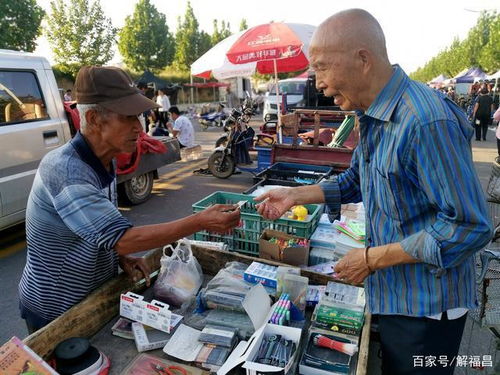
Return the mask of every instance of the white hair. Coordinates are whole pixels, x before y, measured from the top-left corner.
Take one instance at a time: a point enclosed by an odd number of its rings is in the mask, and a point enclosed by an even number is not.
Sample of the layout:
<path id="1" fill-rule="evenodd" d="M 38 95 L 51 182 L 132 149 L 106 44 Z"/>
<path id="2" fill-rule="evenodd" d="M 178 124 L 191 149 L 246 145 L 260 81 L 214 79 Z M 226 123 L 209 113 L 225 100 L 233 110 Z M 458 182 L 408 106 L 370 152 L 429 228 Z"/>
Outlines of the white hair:
<path id="1" fill-rule="evenodd" d="M 93 110 L 102 115 L 107 115 L 110 111 L 98 104 L 77 104 L 77 108 L 79 112 L 80 122 L 80 130 L 84 132 L 87 126 L 86 115 L 87 111 L 92 110 Z"/>

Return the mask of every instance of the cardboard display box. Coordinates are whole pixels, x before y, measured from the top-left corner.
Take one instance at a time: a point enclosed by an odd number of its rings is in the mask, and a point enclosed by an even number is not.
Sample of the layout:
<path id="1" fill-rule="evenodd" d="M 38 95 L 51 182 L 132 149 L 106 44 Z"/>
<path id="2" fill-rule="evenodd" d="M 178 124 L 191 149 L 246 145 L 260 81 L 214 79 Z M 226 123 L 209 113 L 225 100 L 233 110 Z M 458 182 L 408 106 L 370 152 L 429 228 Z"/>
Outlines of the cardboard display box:
<path id="1" fill-rule="evenodd" d="M 281 262 L 295 266 L 308 265 L 309 253 L 310 248 L 309 244 L 305 247 L 288 247 L 282 250 L 284 251 L 280 255 L 280 247 L 276 244 L 268 241 L 273 237 L 287 240 L 292 239 L 301 239 L 301 237 L 291 235 L 278 231 L 266 229 L 262 234 L 259 241 L 259 254 L 260 258 Z"/>
<path id="2" fill-rule="evenodd" d="M 261 343 L 265 335 L 280 335 L 286 339 L 295 342 L 297 349 L 301 338 L 302 330 L 298 328 L 269 324 L 265 324 L 251 336 L 248 342 L 241 341 L 236 348 L 231 354 L 222 367 L 217 371 L 217 375 L 224 375 L 239 365 L 246 370 L 246 375 L 263 374 L 274 373 L 278 375 L 294 374 L 294 365 L 298 357 L 298 349 L 293 353 L 284 368 L 251 361 L 258 352 Z"/>

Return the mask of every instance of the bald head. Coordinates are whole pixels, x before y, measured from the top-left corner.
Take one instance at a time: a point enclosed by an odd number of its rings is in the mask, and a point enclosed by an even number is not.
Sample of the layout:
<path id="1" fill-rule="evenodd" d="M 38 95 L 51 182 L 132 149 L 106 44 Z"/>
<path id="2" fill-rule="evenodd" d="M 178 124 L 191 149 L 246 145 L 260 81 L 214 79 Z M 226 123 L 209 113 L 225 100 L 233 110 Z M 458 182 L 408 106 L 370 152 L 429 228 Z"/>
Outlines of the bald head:
<path id="1" fill-rule="evenodd" d="M 324 21 L 317 29 L 311 42 L 310 52 L 313 53 L 317 50 L 324 52 L 336 52 L 357 49 L 364 49 L 368 51 L 375 57 L 382 62 L 389 63 L 388 59 L 384 34 L 380 25 L 376 19 L 369 13 L 362 9 L 350 9 L 336 13 Z"/>

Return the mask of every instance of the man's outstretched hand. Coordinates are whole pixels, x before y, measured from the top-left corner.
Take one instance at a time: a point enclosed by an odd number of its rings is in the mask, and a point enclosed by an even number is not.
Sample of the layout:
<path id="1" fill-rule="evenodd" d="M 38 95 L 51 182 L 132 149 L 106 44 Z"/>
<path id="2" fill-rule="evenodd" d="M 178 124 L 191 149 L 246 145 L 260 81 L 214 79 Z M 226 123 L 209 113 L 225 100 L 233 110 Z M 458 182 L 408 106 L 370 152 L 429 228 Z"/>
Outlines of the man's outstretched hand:
<path id="1" fill-rule="evenodd" d="M 277 220 L 286 213 L 289 209 L 295 205 L 295 202 L 292 195 L 291 189 L 282 188 L 278 189 L 274 189 L 257 197 L 254 198 L 255 201 L 262 202 L 256 206 L 258 213 L 267 219 L 273 220 Z"/>

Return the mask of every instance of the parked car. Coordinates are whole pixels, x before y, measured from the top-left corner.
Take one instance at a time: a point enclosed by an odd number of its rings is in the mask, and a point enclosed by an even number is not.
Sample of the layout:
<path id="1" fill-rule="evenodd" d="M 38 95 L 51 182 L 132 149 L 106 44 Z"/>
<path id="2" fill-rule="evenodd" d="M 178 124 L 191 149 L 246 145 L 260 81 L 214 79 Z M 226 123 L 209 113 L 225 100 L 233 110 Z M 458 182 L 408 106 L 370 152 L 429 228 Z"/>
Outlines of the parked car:
<path id="1" fill-rule="evenodd" d="M 0 50 L 0 230 L 24 221 L 27 201 L 38 166 L 44 155 L 69 141 L 73 135 L 65 112 L 65 108 L 51 67 L 46 59 L 32 54 L 6 50 Z M 180 159 L 179 143 L 174 138 L 168 138 L 163 141 L 167 148 L 166 154 L 142 154 L 138 168 L 132 173 L 119 176 L 119 191 L 132 203 L 139 203 L 147 199 L 151 193 L 153 177 L 157 177 L 157 168 Z"/>
<path id="2" fill-rule="evenodd" d="M 286 99 L 288 108 L 293 108 L 299 106 L 303 106 L 304 96 L 307 82 L 307 78 L 292 78 L 278 81 L 279 92 L 278 101 L 276 98 L 276 89 L 274 84 L 270 86 L 269 91 L 265 94 L 263 114 L 263 120 L 268 121 L 273 119 L 277 119 L 277 102 L 279 101 L 281 106 L 282 94 L 286 94 Z"/>

